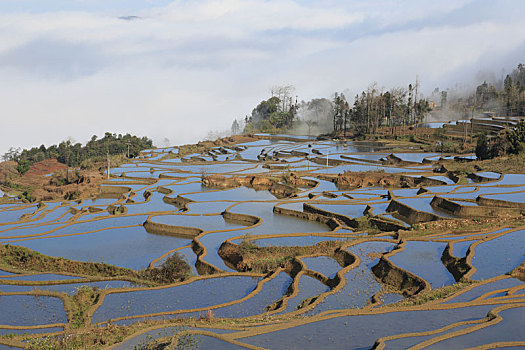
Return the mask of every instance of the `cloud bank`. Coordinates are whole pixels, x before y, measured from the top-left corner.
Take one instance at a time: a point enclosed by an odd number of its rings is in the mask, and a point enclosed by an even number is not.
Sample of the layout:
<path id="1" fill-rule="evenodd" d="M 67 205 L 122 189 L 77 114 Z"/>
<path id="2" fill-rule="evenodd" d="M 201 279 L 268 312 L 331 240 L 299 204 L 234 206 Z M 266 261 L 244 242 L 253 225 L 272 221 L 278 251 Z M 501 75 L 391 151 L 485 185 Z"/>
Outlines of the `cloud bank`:
<path id="1" fill-rule="evenodd" d="M 300 99 L 328 97 L 335 91 L 345 91 L 352 96 L 374 81 L 387 88 L 406 85 L 418 75 L 424 91 L 452 86 L 457 82 L 474 82 L 484 75 L 479 71 L 492 71 L 498 78 L 502 69 L 509 71 L 523 59 L 525 51 L 525 5 L 515 1 L 420 0 L 388 1 L 211 0 L 195 1 L 140 0 L 125 1 L 79 0 L 75 1 L 4 0 L 0 5 L 0 111 L 2 123 L 0 135 L 0 154 L 10 147 L 25 147 L 56 143 L 68 137 L 84 143 L 94 134 L 102 135 L 106 131 L 151 136 L 159 145 L 166 136 L 174 144 L 190 143 L 205 137 L 210 130 L 228 129 L 233 119 L 243 117 L 262 99 L 267 97 L 270 86 L 283 83 L 295 85 Z"/>

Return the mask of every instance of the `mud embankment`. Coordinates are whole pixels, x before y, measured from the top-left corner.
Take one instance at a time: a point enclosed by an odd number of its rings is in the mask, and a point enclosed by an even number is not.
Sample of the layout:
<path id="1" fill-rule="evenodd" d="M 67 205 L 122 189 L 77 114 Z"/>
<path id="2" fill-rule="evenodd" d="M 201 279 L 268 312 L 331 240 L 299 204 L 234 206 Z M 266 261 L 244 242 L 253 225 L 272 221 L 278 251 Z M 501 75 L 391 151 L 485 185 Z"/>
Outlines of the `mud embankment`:
<path id="1" fill-rule="evenodd" d="M 126 206 L 122 205 L 109 205 L 107 208 L 108 213 L 112 215 L 123 215 L 127 214 L 128 210 L 128 209 Z M 90 208 L 89 208 L 90 210 L 92 209 Z"/>
<path id="2" fill-rule="evenodd" d="M 280 207 L 277 204 L 273 209 L 274 213 L 311 221 L 319 222 L 325 224 L 332 230 L 342 226 L 342 224 L 355 229 L 369 229 L 370 226 L 384 232 L 393 232 L 404 229 L 408 227 L 399 223 L 377 216 L 369 216 L 365 213 L 361 221 L 349 217 L 342 214 L 340 214 L 321 209 L 306 203 L 303 206 L 303 211 L 298 211 Z M 369 226 L 365 224 L 368 222 Z"/>
<path id="3" fill-rule="evenodd" d="M 400 219 L 410 224 L 441 220 L 445 218 L 431 213 L 420 211 L 409 206 L 394 199 L 390 203 L 386 210 L 387 212 L 391 212 L 395 216 L 400 216 Z"/>
<path id="4" fill-rule="evenodd" d="M 481 195 L 477 197 L 476 201 L 479 205 L 486 206 L 490 206 L 500 208 L 513 208 L 518 209 L 525 210 L 525 202 L 514 202 L 495 199 L 485 197 Z"/>
<path id="5" fill-rule="evenodd" d="M 357 172 L 353 173 L 348 173 L 340 174 L 332 180 L 339 189 L 349 189 L 371 187 L 402 188 L 407 188 L 421 186 L 428 186 L 445 185 L 446 183 L 442 181 L 421 176 L 422 177 L 413 177 L 395 174 L 389 174 L 382 172 Z"/>
<path id="6" fill-rule="evenodd" d="M 305 213 L 309 213 L 336 219 L 340 221 L 349 227 L 356 229 L 359 227 L 359 222 L 355 219 L 349 217 L 345 215 L 336 213 L 321 209 L 307 203 L 303 203 L 303 210 Z"/>
<path id="7" fill-rule="evenodd" d="M 302 212 L 290 209 L 283 208 L 278 206 L 274 206 L 273 212 L 277 214 L 288 216 L 311 221 L 319 222 L 328 226 L 332 230 L 337 229 L 335 228 L 341 227 L 340 223 L 333 218 L 328 216 L 323 215 L 317 212 Z"/>
<path id="8" fill-rule="evenodd" d="M 124 186 L 100 186 L 100 193 L 99 198 L 117 198 L 117 199 L 122 197 L 127 193 L 131 192 L 132 188 Z"/>
<path id="9" fill-rule="evenodd" d="M 421 278 L 407 271 L 396 266 L 386 257 L 382 256 L 378 264 L 372 267 L 372 271 L 376 277 L 380 279 L 382 283 L 388 284 L 401 292 L 405 297 L 412 296 L 431 289 L 429 284 Z"/>
<path id="10" fill-rule="evenodd" d="M 452 249 L 450 243 L 448 243 L 442 254 L 441 260 L 449 272 L 453 275 L 454 279 L 458 282 L 470 271 L 472 270 L 472 266 L 468 262 L 468 257 L 470 253 L 470 248 L 467 252 L 466 256 L 462 258 L 458 258 L 452 254 Z"/>
<path id="11" fill-rule="evenodd" d="M 353 263 L 353 258 L 350 254 L 340 250 L 340 243 L 332 241 L 321 242 L 315 245 L 309 246 L 282 246 L 260 247 L 251 243 L 243 242 L 238 245 L 226 239 L 221 245 L 218 251 L 219 256 L 224 260 L 227 265 L 240 272 L 253 272 L 267 274 L 279 268 L 282 268 L 293 277 L 303 269 L 302 264 L 298 259 L 301 256 L 307 256 L 322 255 L 333 256 L 340 264 Z M 328 279 L 324 277 L 314 276 L 319 278 L 324 283 L 328 283 Z"/>
<path id="12" fill-rule="evenodd" d="M 186 238 L 193 238 L 197 236 L 204 231 L 198 228 L 178 226 L 164 224 L 158 223 L 151 221 L 149 217 L 143 224 L 143 225 L 147 232 L 153 234 L 170 236 Z"/>
<path id="13" fill-rule="evenodd" d="M 520 265 L 510 272 L 510 276 L 511 276 L 525 282 L 525 261 L 520 264 Z"/>
<path id="14" fill-rule="evenodd" d="M 177 195 L 178 196 L 174 198 L 166 196 L 163 197 L 163 201 L 168 204 L 173 205 L 179 208 L 187 209 L 187 204 L 193 202 L 193 200 Z"/>
<path id="15" fill-rule="evenodd" d="M 482 176 L 475 173 L 470 173 L 466 176 L 475 182 L 476 183 L 481 183 L 495 181 L 499 179 L 496 179 Z"/>
<path id="16" fill-rule="evenodd" d="M 307 187 L 310 185 L 305 181 L 301 181 L 302 179 L 291 176 L 287 179 L 287 183 L 282 183 L 278 179 L 266 176 L 254 176 L 232 177 L 228 177 L 216 175 L 211 175 L 203 178 L 202 182 L 206 187 L 222 189 L 233 188 L 244 186 L 258 190 L 266 190 L 273 194 L 277 198 L 286 198 L 291 196 L 297 192 L 297 187 Z"/>
<path id="17" fill-rule="evenodd" d="M 483 203 L 483 199 L 479 200 L 479 198 L 484 198 L 479 196 L 477 201 L 479 205 L 464 205 L 460 204 L 448 199 L 437 196 L 435 196 L 430 203 L 433 208 L 447 212 L 459 217 L 469 218 L 474 217 L 488 217 L 511 216 L 519 216 L 521 213 L 519 208 L 505 207 L 494 205 L 480 205 L 479 204 Z"/>
<path id="18" fill-rule="evenodd" d="M 372 226 L 373 226 L 384 232 L 398 232 L 396 231 L 407 229 L 407 227 L 391 220 L 386 219 L 379 216 L 375 216 L 373 217 L 369 217 L 368 220 Z"/>
<path id="19" fill-rule="evenodd" d="M 390 154 L 386 157 L 386 161 L 382 162 L 385 164 L 389 164 L 401 166 L 414 166 L 421 165 L 421 163 L 412 161 L 406 161 L 399 157 L 394 154 Z M 425 159 L 427 164 L 431 161 Z"/>
<path id="20" fill-rule="evenodd" d="M 240 213 L 236 213 L 228 211 L 226 211 L 221 214 L 226 222 L 238 223 L 242 225 L 249 226 L 255 225 L 261 221 L 259 217 L 252 215 Z"/>

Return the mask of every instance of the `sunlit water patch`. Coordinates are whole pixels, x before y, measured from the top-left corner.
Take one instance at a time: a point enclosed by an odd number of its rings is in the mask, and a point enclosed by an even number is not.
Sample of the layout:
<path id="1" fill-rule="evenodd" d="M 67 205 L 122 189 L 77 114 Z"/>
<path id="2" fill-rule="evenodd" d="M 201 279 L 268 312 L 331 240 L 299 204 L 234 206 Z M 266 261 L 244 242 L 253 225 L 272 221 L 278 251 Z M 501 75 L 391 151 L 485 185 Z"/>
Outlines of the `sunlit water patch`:
<path id="1" fill-rule="evenodd" d="M 257 278 L 239 276 L 237 277 L 222 277 L 195 281 L 188 284 L 172 287 L 122 293 L 114 293 L 107 296 L 102 305 L 95 312 L 92 319 L 94 323 L 100 322 L 112 318 L 140 315 L 153 313 L 157 313 L 208 307 L 239 299 L 249 294 L 255 287 L 259 279 Z"/>
<path id="2" fill-rule="evenodd" d="M 141 269 L 147 267 L 152 260 L 157 258 L 168 251 L 189 244 L 191 239 L 150 234 L 145 231 L 142 226 L 126 228 L 113 228 L 103 231 L 82 235 L 77 235 L 47 239 L 41 239 L 17 242 L 17 244 L 40 252 L 47 255 L 64 257 L 69 259 L 85 261 L 102 262 L 135 269 Z"/>
<path id="3" fill-rule="evenodd" d="M 5 296 L 0 296 L 0 310 L 3 310 L 0 314 L 0 324 L 4 325 L 21 326 L 32 326 L 67 322 L 67 317 L 64 309 L 62 300 L 55 297 L 20 295 L 15 295 Z"/>
<path id="4" fill-rule="evenodd" d="M 345 273 L 346 283 L 342 289 L 336 293 L 328 296 L 315 308 L 314 313 L 319 313 L 323 311 L 362 307 L 371 302 L 371 297 L 381 290 L 381 285 L 372 273 L 371 269 L 379 260 L 380 254 L 390 251 L 394 247 L 394 243 L 370 241 L 351 246 L 345 249 L 358 256 L 361 262 L 358 266 Z"/>
<path id="5" fill-rule="evenodd" d="M 428 347 L 428 349 L 469 348 L 500 342 L 525 341 L 525 336 L 523 330 L 523 326 L 525 323 L 525 307 L 522 306 L 500 311 L 499 314 L 503 319 L 502 321 L 492 326 L 483 328 L 474 332 L 457 336 L 450 339 L 446 339 Z"/>
<path id="6" fill-rule="evenodd" d="M 338 348 L 367 349 L 371 348 L 377 338 L 408 332 L 422 332 L 437 329 L 452 323 L 472 319 L 484 318 L 489 310 L 495 306 L 489 305 L 449 310 L 442 310 L 403 312 L 392 312 L 383 314 L 365 315 L 332 318 L 324 320 L 316 321 L 295 327 L 240 339 L 241 341 L 249 344 L 271 349 L 305 349 Z"/>
<path id="7" fill-rule="evenodd" d="M 456 296 L 445 303 L 453 303 L 468 302 L 480 297 L 484 294 L 495 290 L 512 288 L 513 287 L 523 284 L 520 280 L 513 278 L 507 278 L 492 282 L 479 285 L 473 288 Z"/>
<path id="8" fill-rule="evenodd" d="M 524 260 L 525 244 L 525 230 L 519 230 L 505 234 L 501 237 L 482 243 L 475 248 L 475 254 L 472 260 L 472 265 L 477 269 L 472 278 L 478 280 L 485 279 L 509 272 L 520 264 Z"/>
<path id="9" fill-rule="evenodd" d="M 441 261 L 441 257 L 447 243 L 433 242 L 407 241 L 404 250 L 397 253 L 389 258 L 392 263 L 399 267 L 409 271 L 429 282 L 433 288 L 437 288 L 455 283 L 454 277 L 446 268 Z"/>
<path id="10" fill-rule="evenodd" d="M 332 258 L 325 256 L 320 256 L 316 257 L 312 257 L 300 258 L 305 264 L 307 269 L 315 271 L 320 273 L 329 278 L 333 278 L 339 270 L 340 271 L 343 267 Z"/>

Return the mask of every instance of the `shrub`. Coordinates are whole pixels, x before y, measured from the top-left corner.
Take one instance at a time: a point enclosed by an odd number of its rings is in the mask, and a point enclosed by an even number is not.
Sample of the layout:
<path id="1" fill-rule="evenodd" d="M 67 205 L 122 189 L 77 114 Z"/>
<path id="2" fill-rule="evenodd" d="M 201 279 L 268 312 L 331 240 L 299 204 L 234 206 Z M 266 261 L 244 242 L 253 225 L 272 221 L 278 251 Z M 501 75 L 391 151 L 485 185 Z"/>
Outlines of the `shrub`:
<path id="1" fill-rule="evenodd" d="M 481 160 L 490 159 L 510 153 L 520 153 L 520 146 L 522 151 L 525 143 L 518 141 L 520 137 L 516 135 L 517 131 L 516 130 L 512 130 L 506 133 L 501 133 L 489 139 L 485 133 L 478 135 L 475 151 L 477 157 Z"/>
<path id="2" fill-rule="evenodd" d="M 143 278 L 160 283 L 170 283 L 183 280 L 189 277 L 191 273 L 191 269 L 187 262 L 183 258 L 178 251 L 168 257 L 164 263 L 159 266 L 161 267 L 147 269 L 140 271 Z"/>
<path id="3" fill-rule="evenodd" d="M 508 153 L 519 154 L 525 150 L 525 121 L 521 120 L 514 129 L 507 133 L 507 138 L 509 145 Z"/>
<path id="4" fill-rule="evenodd" d="M 27 160 L 20 160 L 16 168 L 17 171 L 22 175 L 24 175 L 30 168 L 31 163 Z"/>
<path id="5" fill-rule="evenodd" d="M 457 150 L 457 146 L 454 142 L 450 141 L 443 141 L 441 145 L 441 152 L 448 153 L 457 153 L 458 149 Z"/>
<path id="6" fill-rule="evenodd" d="M 490 148 L 489 147 L 487 136 L 484 132 L 478 136 L 477 143 L 475 150 L 476 155 L 478 159 L 483 160 L 487 159 L 492 158 L 492 153 Z"/>

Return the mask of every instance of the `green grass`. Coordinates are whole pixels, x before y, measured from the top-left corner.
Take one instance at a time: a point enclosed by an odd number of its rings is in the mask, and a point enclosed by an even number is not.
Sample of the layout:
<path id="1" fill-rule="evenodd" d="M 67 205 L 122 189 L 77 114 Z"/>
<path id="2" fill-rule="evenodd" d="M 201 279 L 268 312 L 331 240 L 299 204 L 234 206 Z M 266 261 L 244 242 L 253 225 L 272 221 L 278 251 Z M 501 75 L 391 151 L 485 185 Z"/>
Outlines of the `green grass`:
<path id="1" fill-rule="evenodd" d="M 473 284 L 473 282 L 462 281 L 455 284 L 441 287 L 442 288 L 433 289 L 427 292 L 424 292 L 412 297 L 405 299 L 393 304 L 388 305 L 387 307 L 402 307 L 420 305 L 428 303 L 435 300 L 443 299 Z"/>

